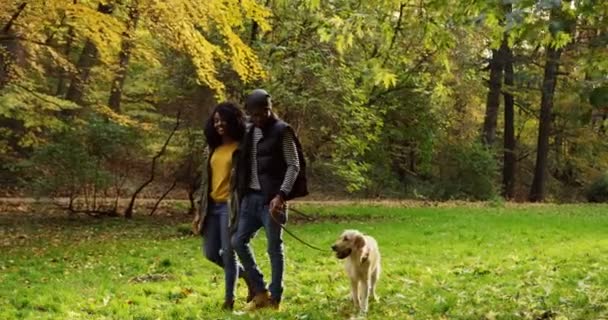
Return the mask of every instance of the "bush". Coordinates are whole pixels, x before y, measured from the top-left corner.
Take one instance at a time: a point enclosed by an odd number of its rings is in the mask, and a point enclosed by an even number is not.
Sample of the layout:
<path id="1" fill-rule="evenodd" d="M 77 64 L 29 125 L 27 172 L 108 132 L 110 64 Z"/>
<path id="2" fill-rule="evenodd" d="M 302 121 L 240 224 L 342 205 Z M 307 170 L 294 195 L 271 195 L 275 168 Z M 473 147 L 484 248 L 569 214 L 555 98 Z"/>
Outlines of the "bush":
<path id="1" fill-rule="evenodd" d="M 463 145 L 462 144 L 445 146 L 440 154 L 440 166 L 439 182 L 437 185 L 437 196 L 442 199 L 458 199 L 487 200 L 494 198 L 497 192 L 496 180 L 497 166 L 493 153 L 488 149 L 478 143 Z"/>
<path id="2" fill-rule="evenodd" d="M 137 149 L 138 135 L 134 129 L 97 117 L 91 117 L 88 122 L 72 127 L 52 136 L 49 143 L 35 150 L 32 156 L 23 166 L 27 171 L 29 178 L 27 184 L 37 196 L 52 197 L 68 197 L 73 200 L 84 198 L 88 210 L 98 210 L 97 204 L 89 207 L 89 200 L 114 194 L 118 197 L 127 173 L 123 169 L 128 166 L 129 156 Z"/>
<path id="3" fill-rule="evenodd" d="M 608 172 L 599 177 L 592 183 L 587 192 L 587 200 L 590 202 L 608 202 Z"/>
<path id="4" fill-rule="evenodd" d="M 35 195 L 55 197 L 53 196 L 76 195 L 86 188 L 96 189 L 97 190 L 106 188 L 108 184 L 108 172 L 99 168 L 96 160 L 88 151 L 84 141 L 80 137 L 80 132 L 73 130 L 64 132 L 53 137 L 54 141 L 36 150 L 28 164 L 31 169 L 33 190 Z"/>

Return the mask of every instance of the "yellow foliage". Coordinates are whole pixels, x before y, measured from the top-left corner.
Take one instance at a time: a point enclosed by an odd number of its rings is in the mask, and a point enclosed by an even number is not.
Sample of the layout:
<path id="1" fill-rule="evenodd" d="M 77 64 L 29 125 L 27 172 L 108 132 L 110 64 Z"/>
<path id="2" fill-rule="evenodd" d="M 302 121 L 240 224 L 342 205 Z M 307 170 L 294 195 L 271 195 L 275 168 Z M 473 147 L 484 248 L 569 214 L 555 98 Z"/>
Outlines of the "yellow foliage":
<path id="1" fill-rule="evenodd" d="M 154 68 L 162 66 L 161 59 L 158 51 L 156 50 L 157 48 L 152 45 L 156 37 L 148 29 L 138 28 L 135 32 L 135 38 L 139 43 L 132 49 L 131 56 L 136 60 L 146 61 L 148 65 L 152 68 Z"/>
<path id="2" fill-rule="evenodd" d="M 62 51 L 62 45 L 52 45 L 56 43 L 62 44 L 66 37 L 68 28 L 72 28 L 76 44 L 82 44 L 87 38 L 98 47 L 100 61 L 108 63 L 114 61 L 120 47 L 120 34 L 122 30 L 121 24 L 115 16 L 99 13 L 96 8 L 97 3 L 80 1 L 76 4 L 72 1 L 65 0 L 29 1 L 3 0 L 0 9 L 0 25 L 4 26 L 17 11 L 22 2 L 27 4 L 15 20 L 10 31 L 18 37 L 20 46 L 25 52 L 27 59 L 14 70 L 18 79 L 26 79 L 24 69 L 44 77 L 48 71 L 48 58 L 61 69 L 73 71 L 73 66 Z"/>
<path id="3" fill-rule="evenodd" d="M 217 79 L 218 67 L 224 63 L 230 63 L 232 68 L 245 83 L 265 76 L 264 70 L 251 49 L 243 42 L 238 33 L 243 27 L 243 21 L 252 20 L 257 22 L 262 30 L 269 30 L 269 25 L 266 20 L 269 15 L 268 11 L 253 0 L 207 1 L 202 4 L 188 0 L 177 0 L 169 2 L 158 0 L 151 0 L 148 7 L 150 19 L 156 23 L 149 27 L 162 36 L 169 45 L 187 54 L 191 59 L 195 67 L 199 82 L 208 86 L 221 98 L 224 94 L 224 84 Z M 214 39 L 217 35 L 221 36 L 221 42 Z"/>
<path id="4" fill-rule="evenodd" d="M 81 4 L 73 4 L 64 6 L 67 19 L 66 24 L 73 27 L 75 34 L 82 39 L 87 39 L 95 44 L 98 51 L 98 57 L 102 62 L 109 63 L 114 61 L 120 49 L 121 35 L 123 27 L 119 20 L 113 15 L 104 14 L 97 11 L 97 9 Z"/>
<path id="5" fill-rule="evenodd" d="M 179 0 L 140 0 L 134 3 L 139 7 L 140 21 L 135 34 L 136 41 L 134 53 L 157 66 L 158 58 L 154 53 L 158 48 L 148 42 L 144 48 L 140 48 L 136 38 L 141 35 L 151 34 L 160 42 L 186 54 L 193 63 L 199 82 L 211 88 L 221 98 L 224 94 L 224 85 L 218 78 L 219 69 L 225 64 L 230 66 L 245 83 L 265 77 L 265 72 L 253 51 L 240 37 L 245 28 L 245 22 L 255 21 L 262 32 L 271 29 L 267 19 L 270 15 L 270 11 L 253 0 L 211 0 L 207 1 Z M 82 46 L 85 41 L 91 41 L 97 49 L 99 61 L 107 66 L 115 66 L 126 26 L 124 14 L 127 10 L 125 3 L 115 3 L 115 11 L 111 14 L 104 14 L 97 10 L 98 1 L 47 0 L 49 1 L 29 1 L 13 26 L 13 31 L 22 38 L 21 42 L 28 55 L 26 68 L 44 77 L 47 70 L 49 56 L 55 65 L 66 71 L 74 71 L 73 62 L 69 61 L 61 50 L 70 29 L 73 33 L 76 46 Z M 2 0 L 0 4 L 0 22 L 3 26 L 23 2 L 19 0 Z M 44 44 L 52 34 L 60 46 L 48 46 Z M 26 77 L 22 70 L 15 70 L 22 80 Z"/>
<path id="6" fill-rule="evenodd" d="M 125 126 L 136 127 L 145 131 L 149 127 L 136 121 L 127 116 L 119 114 L 115 112 L 109 107 L 105 105 L 98 105 L 95 110 L 100 114 L 105 116 L 111 119 L 116 123 Z"/>

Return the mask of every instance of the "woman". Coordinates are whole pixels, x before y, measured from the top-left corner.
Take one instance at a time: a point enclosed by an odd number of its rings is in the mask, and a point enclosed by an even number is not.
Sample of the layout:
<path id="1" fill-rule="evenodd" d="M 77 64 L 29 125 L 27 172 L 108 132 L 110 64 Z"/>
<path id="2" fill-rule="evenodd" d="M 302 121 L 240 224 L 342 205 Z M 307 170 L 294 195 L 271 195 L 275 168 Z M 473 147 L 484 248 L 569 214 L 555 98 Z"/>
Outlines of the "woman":
<path id="1" fill-rule="evenodd" d="M 245 132 L 245 126 L 242 112 L 234 103 L 224 102 L 216 106 L 206 124 L 204 131 L 208 145 L 208 155 L 202 173 L 202 181 L 200 191 L 200 207 L 193 222 L 194 232 L 203 236 L 203 251 L 206 258 L 224 269 L 225 279 L 225 297 L 223 309 L 233 310 L 236 287 L 236 281 L 239 276 L 244 277 L 243 267 L 238 265 L 236 256 L 230 244 L 231 233 L 237 210 L 236 191 L 233 180 L 234 178 L 236 161 L 232 161 L 239 143 Z"/>

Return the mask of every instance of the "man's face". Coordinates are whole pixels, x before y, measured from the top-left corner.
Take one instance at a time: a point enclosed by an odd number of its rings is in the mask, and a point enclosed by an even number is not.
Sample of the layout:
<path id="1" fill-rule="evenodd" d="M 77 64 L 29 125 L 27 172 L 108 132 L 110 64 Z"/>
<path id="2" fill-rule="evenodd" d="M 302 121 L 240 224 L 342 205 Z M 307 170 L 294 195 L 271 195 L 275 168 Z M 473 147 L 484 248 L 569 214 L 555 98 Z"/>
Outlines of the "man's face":
<path id="1" fill-rule="evenodd" d="M 271 111 L 270 108 L 266 107 L 264 108 L 259 108 L 247 111 L 251 119 L 251 120 L 255 126 L 260 128 L 264 127 L 271 115 Z"/>

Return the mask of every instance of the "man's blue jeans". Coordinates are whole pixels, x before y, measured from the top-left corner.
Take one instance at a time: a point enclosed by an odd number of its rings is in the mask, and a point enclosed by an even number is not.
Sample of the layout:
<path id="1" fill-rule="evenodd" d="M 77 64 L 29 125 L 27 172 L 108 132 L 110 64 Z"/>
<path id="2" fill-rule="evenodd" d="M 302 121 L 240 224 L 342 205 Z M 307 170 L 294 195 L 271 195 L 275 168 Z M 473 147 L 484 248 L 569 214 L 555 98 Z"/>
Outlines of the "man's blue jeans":
<path id="1" fill-rule="evenodd" d="M 250 244 L 251 239 L 261 227 L 264 227 L 267 240 L 267 251 L 270 259 L 272 276 L 269 288 L 272 299 L 277 302 L 281 301 L 283 290 L 284 252 L 281 226 L 270 217 L 269 206 L 265 202 L 266 198 L 262 193 L 256 192 L 250 192 L 244 196 L 241 203 L 237 230 L 233 236 L 232 241 L 233 247 L 237 254 L 251 283 L 254 287 L 256 294 L 265 290 L 266 288 L 262 273 L 256 263 Z"/>

